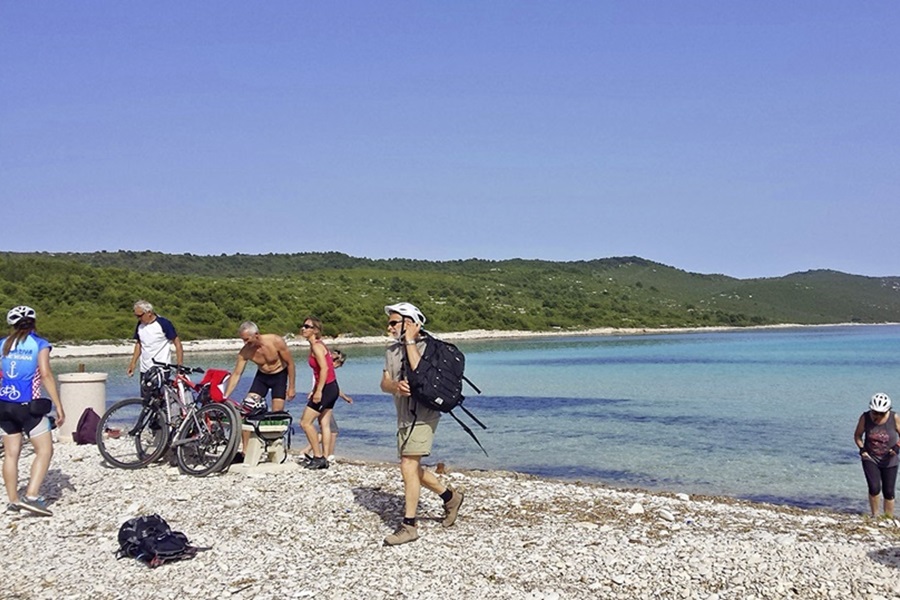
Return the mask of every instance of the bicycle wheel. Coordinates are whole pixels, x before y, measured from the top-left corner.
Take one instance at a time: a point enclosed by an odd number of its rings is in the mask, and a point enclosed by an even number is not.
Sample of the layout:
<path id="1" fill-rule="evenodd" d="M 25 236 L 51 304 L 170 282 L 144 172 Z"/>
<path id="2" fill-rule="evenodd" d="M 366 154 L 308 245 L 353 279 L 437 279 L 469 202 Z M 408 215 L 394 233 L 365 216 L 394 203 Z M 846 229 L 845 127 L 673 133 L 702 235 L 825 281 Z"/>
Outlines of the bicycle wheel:
<path id="1" fill-rule="evenodd" d="M 107 463 L 118 468 L 133 469 L 144 466 L 158 459 L 167 449 L 170 437 L 170 429 L 166 423 L 165 414 L 158 408 L 148 406 L 139 398 L 129 398 L 115 403 L 102 417 L 97 429 L 96 442 L 101 455 Z"/>
<path id="2" fill-rule="evenodd" d="M 227 457 L 222 467 L 218 470 L 227 471 L 238 451 L 242 438 L 242 427 L 244 423 L 241 414 L 234 404 L 228 402 L 222 403 L 231 414 L 234 423 L 236 424 L 234 428 L 235 430 L 231 435 L 231 442 L 226 452 Z"/>
<path id="3" fill-rule="evenodd" d="M 232 408 L 220 403 L 206 405 L 186 417 L 178 431 L 173 445 L 179 467 L 186 474 L 201 477 L 222 470 L 231 460 L 236 449 L 236 439 L 240 438 L 241 426 L 240 419 Z"/>

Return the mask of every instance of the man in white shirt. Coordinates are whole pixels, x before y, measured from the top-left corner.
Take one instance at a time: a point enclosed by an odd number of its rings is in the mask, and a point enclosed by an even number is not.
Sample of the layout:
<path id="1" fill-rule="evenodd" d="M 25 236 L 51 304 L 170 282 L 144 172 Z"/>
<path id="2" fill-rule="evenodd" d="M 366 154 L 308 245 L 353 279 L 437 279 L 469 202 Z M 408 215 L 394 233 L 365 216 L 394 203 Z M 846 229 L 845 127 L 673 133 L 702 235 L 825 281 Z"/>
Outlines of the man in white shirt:
<path id="1" fill-rule="evenodd" d="M 134 334 L 135 343 L 134 350 L 131 360 L 126 372 L 129 377 L 133 376 L 135 368 L 140 362 L 140 369 L 141 377 L 154 366 L 153 362 L 171 363 L 171 352 L 170 345 L 174 345 L 176 352 L 176 364 L 183 365 L 183 349 L 181 341 L 173 325 L 169 320 L 154 313 L 152 305 L 148 301 L 140 300 L 134 304 L 134 315 L 138 321 Z"/>

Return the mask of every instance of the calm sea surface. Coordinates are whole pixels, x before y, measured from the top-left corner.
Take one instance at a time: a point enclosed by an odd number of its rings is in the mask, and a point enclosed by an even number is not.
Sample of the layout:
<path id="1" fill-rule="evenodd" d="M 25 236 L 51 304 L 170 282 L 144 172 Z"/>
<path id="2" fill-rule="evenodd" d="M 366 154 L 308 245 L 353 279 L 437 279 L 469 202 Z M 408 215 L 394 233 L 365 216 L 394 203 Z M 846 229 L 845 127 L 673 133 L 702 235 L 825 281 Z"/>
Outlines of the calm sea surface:
<path id="1" fill-rule="evenodd" d="M 466 342 L 459 344 L 467 356 L 467 374 L 484 392 L 470 395 L 466 404 L 490 429 L 475 431 L 491 456 L 487 457 L 450 417 L 442 419 L 431 463 L 441 461 L 458 467 L 515 470 L 550 477 L 604 482 L 613 486 L 718 495 L 846 511 L 862 511 L 867 507 L 865 484 L 851 434 L 872 393 L 884 391 L 900 402 L 900 326 L 886 325 L 653 335 Z M 354 398 L 353 406 L 340 402 L 335 412 L 340 428 L 338 455 L 378 460 L 395 460 L 393 403 L 379 388 L 383 360 L 382 349 L 350 346 L 346 365 L 337 371 L 342 390 Z M 138 383 L 123 376 L 128 357 L 109 359 L 56 359 L 53 364 L 57 373 L 73 371 L 83 362 L 88 371 L 108 372 L 107 402 L 134 395 Z M 234 354 L 187 354 L 186 364 L 233 369 Z M 307 390 L 312 378 L 304 351 L 298 352 L 298 390 Z M 249 367 L 234 397 L 240 397 L 250 384 L 254 368 Z M 297 400 L 288 406 L 298 419 L 303 406 Z M 304 444 L 295 433 L 295 448 Z"/>

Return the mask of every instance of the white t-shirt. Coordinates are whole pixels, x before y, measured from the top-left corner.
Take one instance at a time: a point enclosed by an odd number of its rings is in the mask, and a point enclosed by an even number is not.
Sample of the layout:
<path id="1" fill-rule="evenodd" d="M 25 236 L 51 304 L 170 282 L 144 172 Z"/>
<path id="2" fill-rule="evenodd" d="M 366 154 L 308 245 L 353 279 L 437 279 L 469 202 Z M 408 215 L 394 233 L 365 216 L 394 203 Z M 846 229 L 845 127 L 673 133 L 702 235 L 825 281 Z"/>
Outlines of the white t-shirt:
<path id="1" fill-rule="evenodd" d="M 154 361 L 169 363 L 171 359 L 170 342 L 177 337 L 177 333 L 173 325 L 169 320 L 157 315 L 153 322 L 145 324 L 140 322 L 136 327 L 134 338 L 141 344 L 140 365 L 140 372 L 144 373 L 152 367 Z"/>

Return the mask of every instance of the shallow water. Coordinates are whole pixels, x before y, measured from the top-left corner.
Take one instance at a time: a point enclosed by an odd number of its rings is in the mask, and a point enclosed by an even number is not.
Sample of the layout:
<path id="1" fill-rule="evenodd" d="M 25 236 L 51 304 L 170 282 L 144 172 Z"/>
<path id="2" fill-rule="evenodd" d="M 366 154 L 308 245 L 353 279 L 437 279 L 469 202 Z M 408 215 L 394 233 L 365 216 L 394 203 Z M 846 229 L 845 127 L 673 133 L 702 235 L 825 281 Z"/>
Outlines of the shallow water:
<path id="1" fill-rule="evenodd" d="M 490 429 L 475 431 L 489 453 L 488 458 L 450 417 L 442 420 L 431 462 L 441 461 L 461 467 L 516 470 L 544 476 L 605 482 L 613 485 L 720 495 L 804 506 L 856 511 L 865 510 L 865 484 L 851 434 L 872 393 L 883 391 L 900 400 L 900 326 L 888 325 L 601 337 L 544 338 L 460 343 L 467 356 L 467 375 L 485 392 L 480 396 L 472 393 L 466 404 Z M 374 460 L 395 460 L 393 403 L 379 389 L 383 349 L 350 346 L 348 362 L 337 373 L 343 391 L 355 399 L 353 406 L 340 402 L 335 412 L 341 429 L 337 454 Z M 107 401 L 135 395 L 137 381 L 123 376 L 128 357 L 109 359 L 60 359 L 53 362 L 56 373 L 74 371 L 81 362 L 90 371 L 108 372 Z M 187 354 L 187 364 L 232 369 L 235 354 Z M 298 353 L 298 390 L 307 390 L 312 378 L 302 351 Z M 235 396 L 240 397 L 252 380 L 253 367 L 247 369 Z M 288 407 L 298 419 L 302 405 L 298 399 Z M 295 433 L 294 446 L 304 443 Z"/>

